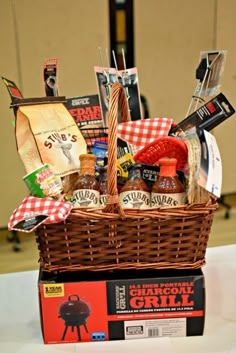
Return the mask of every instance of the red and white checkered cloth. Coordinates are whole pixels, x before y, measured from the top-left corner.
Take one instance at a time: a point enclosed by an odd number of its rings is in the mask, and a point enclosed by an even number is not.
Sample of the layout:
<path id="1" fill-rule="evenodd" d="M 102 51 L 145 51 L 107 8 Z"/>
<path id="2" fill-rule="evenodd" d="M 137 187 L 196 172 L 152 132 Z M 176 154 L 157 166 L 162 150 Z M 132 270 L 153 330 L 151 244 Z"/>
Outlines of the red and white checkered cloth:
<path id="1" fill-rule="evenodd" d="M 174 121 L 170 118 L 162 117 L 160 118 L 156 118 L 125 122 L 118 125 L 118 136 L 126 141 L 130 144 L 135 147 L 136 152 L 141 149 L 146 145 L 161 136 L 167 136 Z"/>
<path id="2" fill-rule="evenodd" d="M 14 230 L 14 226 L 25 219 L 35 216 L 40 215 L 45 215 L 49 216 L 41 223 L 49 224 L 50 223 L 57 223 L 62 221 L 66 219 L 70 213 L 73 206 L 73 204 L 69 202 L 60 201 L 56 200 L 53 200 L 49 198 L 39 198 L 32 196 L 30 196 L 25 198 L 22 202 L 14 211 L 10 218 L 8 225 L 8 230 Z"/>

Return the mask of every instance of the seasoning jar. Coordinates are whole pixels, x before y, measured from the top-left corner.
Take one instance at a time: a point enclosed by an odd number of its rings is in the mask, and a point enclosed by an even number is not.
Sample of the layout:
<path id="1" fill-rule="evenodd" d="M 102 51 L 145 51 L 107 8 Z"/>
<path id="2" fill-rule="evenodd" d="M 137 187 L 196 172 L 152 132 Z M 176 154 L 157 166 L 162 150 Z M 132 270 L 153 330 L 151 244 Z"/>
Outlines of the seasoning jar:
<path id="1" fill-rule="evenodd" d="M 186 199 L 186 195 L 184 186 L 180 180 L 176 171 L 176 167 L 177 161 L 175 158 L 163 158 L 158 161 L 160 167 L 160 171 L 156 181 L 153 185 L 151 193 L 151 207 L 167 206 L 172 207 L 180 205 L 185 204 Z"/>
<path id="2" fill-rule="evenodd" d="M 150 192 L 148 186 L 142 178 L 142 164 L 137 163 L 129 167 L 128 172 L 128 179 L 125 184 L 120 190 L 119 196 L 121 204 L 123 208 L 137 208 L 142 209 L 150 207 Z"/>
<path id="3" fill-rule="evenodd" d="M 83 154 L 79 156 L 80 162 L 80 170 L 79 175 L 73 187 L 73 201 L 74 207 L 99 207 L 99 198 L 100 194 L 99 189 L 99 183 L 95 176 L 95 170 L 96 156 L 91 154 Z"/>

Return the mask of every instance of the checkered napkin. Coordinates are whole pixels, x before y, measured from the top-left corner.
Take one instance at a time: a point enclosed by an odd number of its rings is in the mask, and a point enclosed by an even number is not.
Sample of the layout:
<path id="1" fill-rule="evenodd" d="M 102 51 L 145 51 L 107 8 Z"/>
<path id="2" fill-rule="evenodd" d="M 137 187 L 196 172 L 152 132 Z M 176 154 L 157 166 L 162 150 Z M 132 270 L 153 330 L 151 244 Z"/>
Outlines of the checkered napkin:
<path id="1" fill-rule="evenodd" d="M 167 136 L 171 127 L 173 123 L 173 119 L 169 118 L 162 117 L 160 118 L 156 118 L 125 122 L 118 125 L 118 136 L 130 144 L 135 147 L 136 152 L 141 149 L 146 145 L 161 136 Z"/>
<path id="2" fill-rule="evenodd" d="M 49 198 L 39 198 L 31 196 L 25 198 L 22 202 L 14 211 L 10 218 L 8 225 L 8 230 L 15 230 L 17 225 L 21 222 L 30 218 L 35 217 L 40 217 L 44 219 L 34 227 L 29 230 L 32 231 L 38 226 L 43 223 L 45 224 L 56 223 L 60 222 L 66 219 L 70 213 L 73 206 L 73 204 L 69 202 L 60 201 L 56 200 L 53 200 Z M 23 229 L 19 229 L 22 231 L 27 231 Z M 41 216 L 48 216 L 44 217 Z"/>

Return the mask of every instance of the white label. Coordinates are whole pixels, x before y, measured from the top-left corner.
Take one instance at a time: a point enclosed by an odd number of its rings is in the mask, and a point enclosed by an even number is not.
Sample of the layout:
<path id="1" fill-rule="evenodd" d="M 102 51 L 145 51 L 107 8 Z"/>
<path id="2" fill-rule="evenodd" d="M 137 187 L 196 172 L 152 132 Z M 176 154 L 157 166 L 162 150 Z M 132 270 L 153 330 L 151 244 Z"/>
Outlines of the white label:
<path id="1" fill-rule="evenodd" d="M 166 319 L 144 320 L 125 321 L 124 325 L 125 335 L 125 340 L 132 339 L 144 338 L 159 337 L 182 337 L 186 336 L 186 318 L 170 318 Z"/>
<path id="2" fill-rule="evenodd" d="M 183 193 L 164 193 L 166 194 L 158 193 L 153 193 L 152 191 L 151 196 L 151 207 L 167 206 L 172 207 L 185 204 L 186 200 L 186 195 L 183 191 Z"/>
<path id="3" fill-rule="evenodd" d="M 134 191 L 127 191 L 120 193 L 119 198 L 120 196 L 120 201 L 123 208 L 137 208 L 142 209 L 151 207 L 150 206 L 150 193 L 142 191 L 132 190 Z"/>
<path id="4" fill-rule="evenodd" d="M 221 158 L 217 143 L 215 137 L 210 133 L 205 130 L 204 131 L 205 140 L 202 144 L 202 150 L 200 171 L 198 179 L 198 184 L 204 188 L 211 193 L 218 197 L 222 196 L 221 195 L 222 181 L 222 165 Z"/>
<path id="5" fill-rule="evenodd" d="M 91 189 L 81 189 L 79 190 L 75 190 L 73 193 L 73 203 L 74 207 L 100 207 L 100 204 L 99 199 L 100 195 L 99 191 Z"/>
<path id="6" fill-rule="evenodd" d="M 52 176 L 48 178 L 44 180 L 43 180 L 40 186 L 43 191 L 43 192 L 46 196 L 48 192 L 48 196 L 52 196 L 57 194 L 61 192 L 62 188 L 60 181 L 57 176 Z"/>

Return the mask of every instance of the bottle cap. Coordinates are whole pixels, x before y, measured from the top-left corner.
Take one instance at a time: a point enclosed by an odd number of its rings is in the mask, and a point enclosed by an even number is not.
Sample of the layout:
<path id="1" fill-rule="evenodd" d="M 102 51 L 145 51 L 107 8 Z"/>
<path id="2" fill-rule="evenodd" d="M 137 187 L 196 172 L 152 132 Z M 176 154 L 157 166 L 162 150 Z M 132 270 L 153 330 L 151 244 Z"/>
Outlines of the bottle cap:
<path id="1" fill-rule="evenodd" d="M 177 175 L 176 171 L 177 159 L 175 158 L 163 158 L 159 159 L 158 163 L 160 167 L 160 170 L 159 175 L 162 176 L 175 176 Z"/>
<path id="2" fill-rule="evenodd" d="M 96 156 L 92 154 L 81 154 L 79 157 L 80 161 L 87 159 L 86 160 L 96 161 Z"/>
<path id="3" fill-rule="evenodd" d="M 79 156 L 80 162 L 80 175 L 83 174 L 94 174 L 95 165 L 96 161 L 96 156 L 92 154 L 82 154 Z"/>

